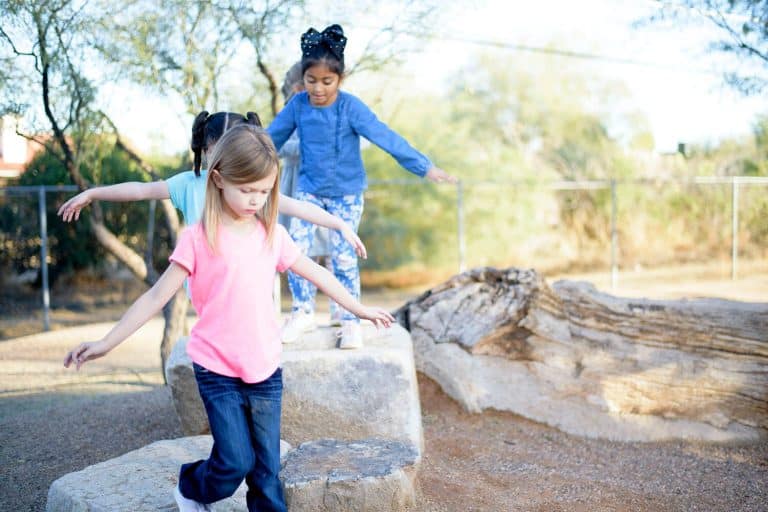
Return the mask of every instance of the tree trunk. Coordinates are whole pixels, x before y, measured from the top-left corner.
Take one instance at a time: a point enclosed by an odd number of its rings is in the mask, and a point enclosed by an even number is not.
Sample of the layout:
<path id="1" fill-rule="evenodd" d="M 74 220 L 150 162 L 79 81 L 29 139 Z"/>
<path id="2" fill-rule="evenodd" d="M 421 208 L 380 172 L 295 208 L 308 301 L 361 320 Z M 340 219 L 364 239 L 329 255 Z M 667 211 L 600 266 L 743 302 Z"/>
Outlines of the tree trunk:
<path id="1" fill-rule="evenodd" d="M 185 289 L 180 289 L 163 310 L 165 325 L 160 345 L 161 365 L 161 371 L 165 384 L 167 380 L 165 373 L 165 364 L 176 341 L 185 334 L 186 326 L 186 317 L 189 301 Z M 181 227 L 178 215 L 175 208 L 169 199 L 163 199 L 160 204 L 164 219 L 169 230 L 171 246 L 175 246 Z M 146 173 L 154 180 L 161 179 L 154 168 L 145 161 L 134 151 L 122 141 L 113 123 L 105 116 L 115 131 L 116 139 L 115 146 L 120 149 Z M 152 284 L 158 278 L 156 276 L 148 283 Z"/>
<path id="2" fill-rule="evenodd" d="M 264 76 L 267 81 L 270 94 L 270 107 L 273 116 L 276 116 L 278 112 L 277 84 L 273 74 L 262 60 L 260 52 L 257 49 L 257 66 L 262 75 Z"/>
<path id="3" fill-rule="evenodd" d="M 489 407 L 511 411 L 580 435 L 626 440 L 651 440 L 686 438 L 723 441 L 752 439 L 768 436 L 768 305 L 714 299 L 676 300 L 625 299 L 600 292 L 588 283 L 561 281 L 550 287 L 534 270 L 476 269 L 457 276 L 404 305 L 397 313 L 399 320 L 412 332 L 418 369 L 431 377 L 471 412 Z"/>
<path id="4" fill-rule="evenodd" d="M 167 385 L 167 380 L 165 372 L 166 363 L 169 357 L 174 344 L 179 338 L 186 334 L 186 316 L 189 302 L 186 289 L 182 287 L 166 305 L 163 309 L 163 314 L 165 321 L 165 325 L 160 348 L 161 356 L 161 361 L 164 381 Z"/>
<path id="5" fill-rule="evenodd" d="M 73 134 L 83 135 L 90 132 L 84 119 L 86 113 L 95 113 L 84 99 L 85 95 L 81 89 L 83 85 L 74 69 L 66 48 L 55 46 L 59 51 L 49 52 L 48 30 L 59 30 L 55 23 L 56 8 L 48 14 L 54 17 L 47 19 L 36 10 L 33 15 L 37 30 L 36 46 L 37 50 L 35 69 L 39 72 L 44 113 L 50 124 L 55 143 L 61 150 L 59 157 L 72 180 L 81 191 L 88 188 L 89 184 L 84 178 L 79 169 L 80 141 L 76 141 Z M 158 274 L 152 266 L 147 264 L 141 255 L 123 243 L 104 226 L 102 210 L 98 202 L 92 204 L 91 227 L 99 243 L 127 267 L 139 279 L 151 285 L 157 280 Z M 68 112 L 68 118 L 59 123 L 51 103 L 51 75 L 57 68 L 56 63 L 65 65 L 71 73 L 68 78 L 75 87 L 72 95 L 69 99 L 69 109 L 59 109 Z M 183 330 L 187 300 L 184 289 L 181 291 L 167 308 L 166 326 L 161 344 L 161 355 L 165 356 L 170 350 L 172 343 Z M 124 151 L 155 179 L 158 179 L 157 173 L 121 140 L 115 126 L 105 114 L 99 113 L 113 128 L 117 139 L 115 145 Z M 171 233 L 171 241 L 174 245 L 179 225 L 178 217 L 169 200 L 164 200 L 161 205 Z M 61 59 L 53 63 L 53 58 Z"/>

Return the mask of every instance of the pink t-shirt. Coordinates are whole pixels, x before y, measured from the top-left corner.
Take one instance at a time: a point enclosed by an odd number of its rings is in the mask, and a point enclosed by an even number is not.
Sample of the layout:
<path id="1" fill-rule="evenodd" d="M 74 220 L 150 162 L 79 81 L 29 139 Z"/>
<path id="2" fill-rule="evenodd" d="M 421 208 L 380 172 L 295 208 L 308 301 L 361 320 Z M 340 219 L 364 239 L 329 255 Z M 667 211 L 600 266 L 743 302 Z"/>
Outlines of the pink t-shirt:
<path id="1" fill-rule="evenodd" d="M 189 271 L 189 291 L 198 319 L 190 334 L 187 351 L 193 361 L 209 370 L 222 375 L 239 378 L 248 383 L 260 382 L 272 375 L 279 365 L 281 353 L 280 333 L 272 295 L 276 270 L 282 272 L 291 266 L 301 253 L 282 225 L 276 225 L 271 248 L 266 245 L 266 230 L 260 222 L 249 234 L 241 234 L 223 225 L 218 230 L 217 252 L 213 253 L 208 245 L 202 225 L 198 223 L 185 229 L 169 259 Z"/>

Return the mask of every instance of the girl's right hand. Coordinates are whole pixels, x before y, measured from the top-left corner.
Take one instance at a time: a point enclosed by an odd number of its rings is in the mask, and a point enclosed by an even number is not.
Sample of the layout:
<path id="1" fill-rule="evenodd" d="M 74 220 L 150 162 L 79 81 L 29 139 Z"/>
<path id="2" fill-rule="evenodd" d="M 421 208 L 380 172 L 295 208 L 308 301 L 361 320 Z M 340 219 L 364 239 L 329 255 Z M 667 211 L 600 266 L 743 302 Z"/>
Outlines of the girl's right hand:
<path id="1" fill-rule="evenodd" d="M 363 306 L 360 312 L 357 316 L 362 319 L 371 320 L 377 328 L 382 327 L 388 328 L 395 320 L 393 316 L 385 309 L 378 307 L 371 307 Z"/>
<path id="2" fill-rule="evenodd" d="M 72 363 L 76 364 L 76 369 L 79 370 L 82 365 L 87 361 L 99 358 L 105 355 L 110 350 L 103 341 L 82 343 L 65 355 L 64 366 L 68 368 Z"/>
<path id="3" fill-rule="evenodd" d="M 79 219 L 80 211 L 91 203 L 91 201 L 89 190 L 86 190 L 69 199 L 58 210 L 57 215 L 61 216 L 64 222 L 69 222 Z"/>

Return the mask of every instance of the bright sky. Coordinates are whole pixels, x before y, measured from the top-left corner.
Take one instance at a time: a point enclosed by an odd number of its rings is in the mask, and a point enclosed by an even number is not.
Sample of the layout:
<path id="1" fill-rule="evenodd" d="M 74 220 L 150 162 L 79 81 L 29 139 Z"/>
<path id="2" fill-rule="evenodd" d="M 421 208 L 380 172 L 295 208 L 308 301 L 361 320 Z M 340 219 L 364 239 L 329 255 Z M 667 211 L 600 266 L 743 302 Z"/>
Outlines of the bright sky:
<path id="1" fill-rule="evenodd" d="M 643 113 L 650 123 L 658 151 L 673 151 L 679 142 L 714 142 L 728 136 L 749 134 L 757 114 L 768 113 L 768 100 L 765 96 L 746 98 L 722 85 L 720 71 L 727 62 L 706 53 L 706 44 L 720 33 L 705 23 L 700 27 L 685 26 L 674 29 L 656 26 L 636 30 L 631 24 L 653 11 L 655 2 L 648 0 L 542 0 L 535 2 L 521 0 L 471 0 L 449 4 L 444 25 L 437 32 L 457 39 L 487 41 L 514 46 L 547 47 L 647 64 L 634 64 L 597 60 L 568 59 L 569 63 L 609 80 L 624 82 L 629 92 L 627 110 L 637 110 Z M 131 105 L 115 117 L 121 130 L 143 151 L 175 152 L 187 148 L 190 118 L 178 115 L 179 107 L 138 95 L 135 101 L 119 103 Z M 442 78 L 455 73 L 478 51 L 490 50 L 509 57 L 510 73 L 514 73 L 515 57 L 533 55 L 521 50 L 501 49 L 465 42 L 441 40 L 426 44 L 421 53 L 409 56 L 403 72 L 422 77 L 418 82 L 423 87 L 434 87 L 438 94 Z M 345 26 L 351 46 L 367 37 L 368 28 L 362 23 L 360 27 Z M 159 120 L 152 125 L 160 128 L 146 132 L 146 112 Z M 312 25 L 321 29 L 327 20 L 320 19 Z"/>

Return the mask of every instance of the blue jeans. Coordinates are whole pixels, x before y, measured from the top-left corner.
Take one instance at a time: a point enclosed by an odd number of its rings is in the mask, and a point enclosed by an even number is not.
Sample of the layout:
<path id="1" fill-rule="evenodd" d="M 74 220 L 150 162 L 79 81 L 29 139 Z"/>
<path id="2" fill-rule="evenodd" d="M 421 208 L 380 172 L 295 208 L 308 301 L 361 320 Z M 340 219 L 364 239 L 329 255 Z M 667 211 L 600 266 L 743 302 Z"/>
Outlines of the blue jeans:
<path id="1" fill-rule="evenodd" d="M 245 383 L 241 379 L 219 375 L 194 363 L 194 369 L 199 391 L 205 406 L 214 443 L 208 459 L 182 465 L 179 480 L 179 487 L 184 497 L 204 503 L 211 503 L 232 496 L 245 478 L 248 488 L 246 497 L 249 511 L 287 511 L 281 483 L 278 477 L 280 466 L 280 430 L 282 383 L 282 372 L 279 368 L 267 380 L 253 384 Z"/>
<path id="2" fill-rule="evenodd" d="M 329 229 L 331 257 L 334 275 L 354 298 L 360 300 L 360 280 L 357 256 L 352 245 L 344 239 L 339 231 Z M 364 204 L 363 194 L 332 197 L 319 196 L 297 190 L 294 198 L 314 204 L 345 221 L 356 233 L 362 216 Z M 292 311 L 314 312 L 316 288 L 311 282 L 289 271 L 288 280 L 293 299 Z M 305 220 L 294 217 L 291 221 L 289 233 L 303 254 L 307 255 L 314 242 L 317 226 Z M 358 317 L 340 307 L 342 320 L 359 322 Z"/>

